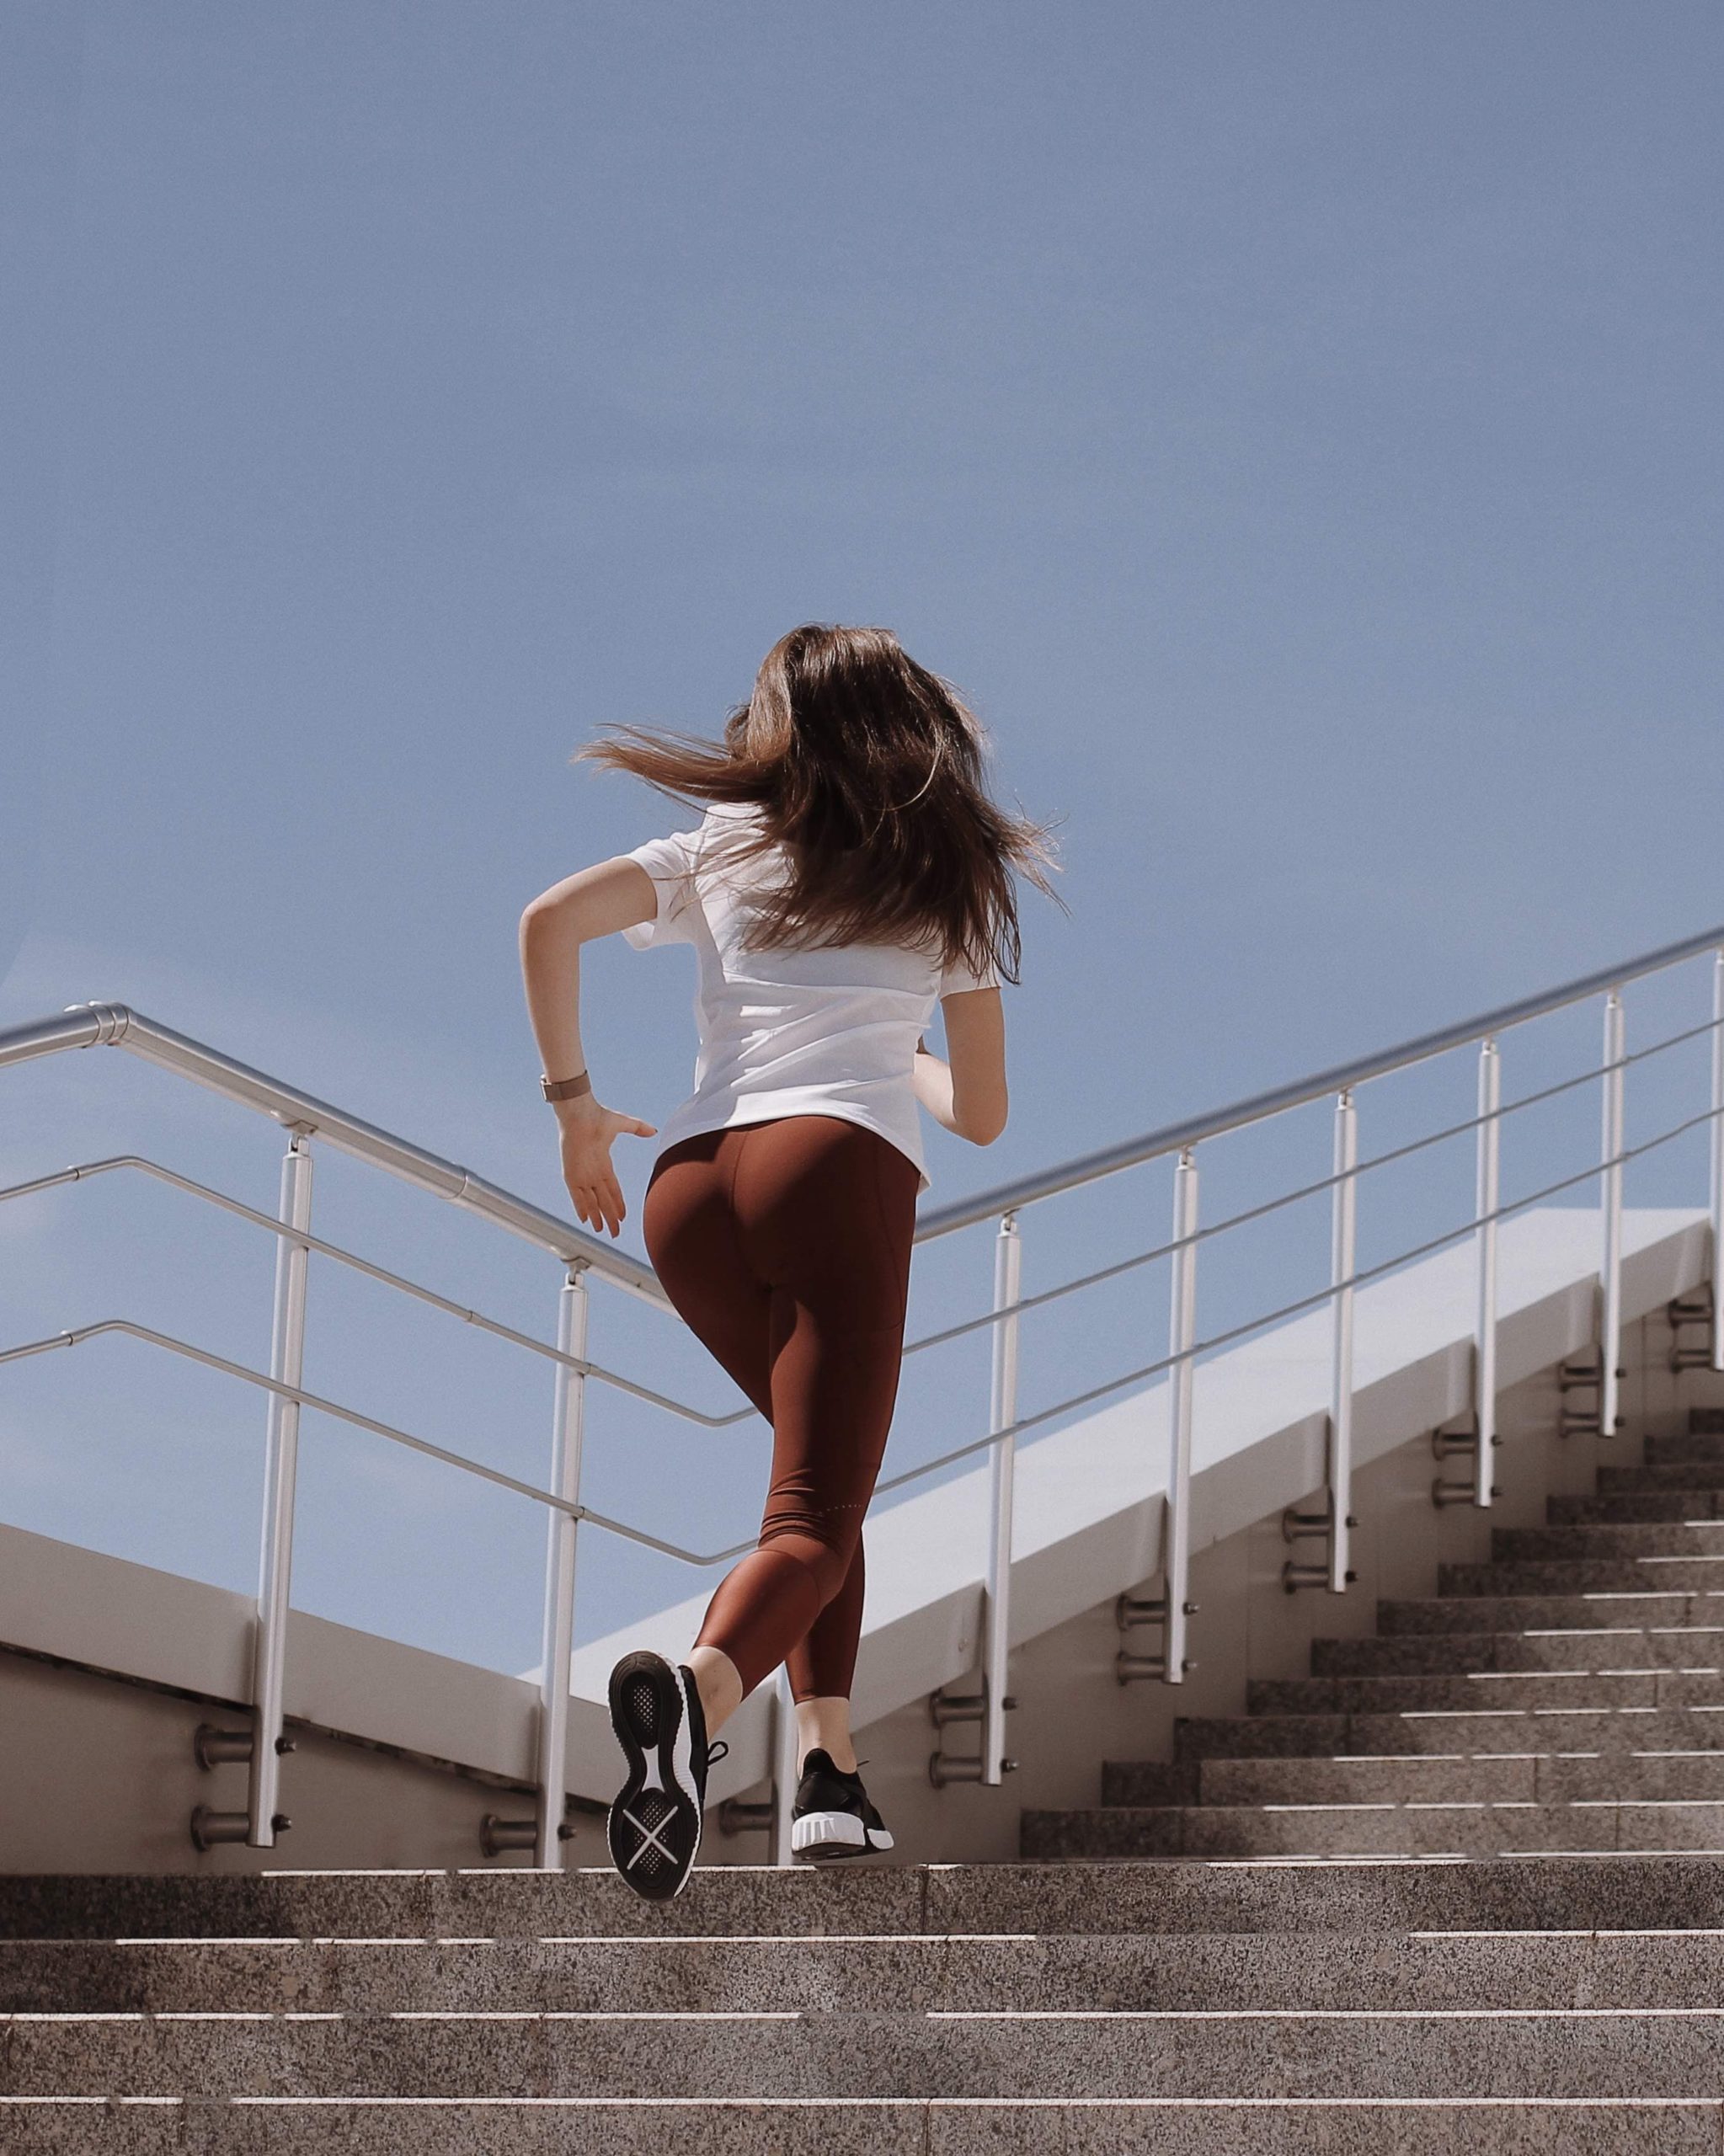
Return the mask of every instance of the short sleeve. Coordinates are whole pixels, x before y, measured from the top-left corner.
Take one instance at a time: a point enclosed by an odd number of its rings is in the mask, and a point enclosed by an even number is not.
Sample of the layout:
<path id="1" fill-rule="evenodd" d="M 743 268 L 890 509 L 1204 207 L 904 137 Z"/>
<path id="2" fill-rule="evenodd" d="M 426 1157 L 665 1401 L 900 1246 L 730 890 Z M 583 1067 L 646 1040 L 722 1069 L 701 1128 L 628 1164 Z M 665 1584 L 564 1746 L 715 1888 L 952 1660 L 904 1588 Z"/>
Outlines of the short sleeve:
<path id="1" fill-rule="evenodd" d="M 990 958 L 982 972 L 979 975 L 961 957 L 942 970 L 937 993 L 938 997 L 977 990 L 999 987 L 999 973 Z"/>
<path id="2" fill-rule="evenodd" d="M 638 862 L 653 880 L 659 905 L 654 917 L 624 928 L 621 933 L 632 947 L 639 950 L 668 943 L 691 942 L 692 913 L 696 895 L 693 870 L 697 831 L 670 834 L 648 841 L 622 857 Z"/>

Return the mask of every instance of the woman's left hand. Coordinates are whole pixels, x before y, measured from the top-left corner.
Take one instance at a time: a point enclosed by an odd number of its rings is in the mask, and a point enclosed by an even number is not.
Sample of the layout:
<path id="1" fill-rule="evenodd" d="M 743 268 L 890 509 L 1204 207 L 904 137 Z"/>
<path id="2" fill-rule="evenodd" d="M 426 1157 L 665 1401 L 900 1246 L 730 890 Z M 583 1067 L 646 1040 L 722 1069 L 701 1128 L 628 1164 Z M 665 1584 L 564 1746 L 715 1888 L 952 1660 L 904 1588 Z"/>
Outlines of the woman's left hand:
<path id="1" fill-rule="evenodd" d="M 611 1145 L 620 1134 L 647 1137 L 656 1134 L 656 1126 L 602 1107 L 590 1093 L 558 1105 L 563 1179 L 580 1221 L 595 1230 L 607 1230 L 614 1239 L 626 1211 L 622 1191 L 611 1161 Z"/>

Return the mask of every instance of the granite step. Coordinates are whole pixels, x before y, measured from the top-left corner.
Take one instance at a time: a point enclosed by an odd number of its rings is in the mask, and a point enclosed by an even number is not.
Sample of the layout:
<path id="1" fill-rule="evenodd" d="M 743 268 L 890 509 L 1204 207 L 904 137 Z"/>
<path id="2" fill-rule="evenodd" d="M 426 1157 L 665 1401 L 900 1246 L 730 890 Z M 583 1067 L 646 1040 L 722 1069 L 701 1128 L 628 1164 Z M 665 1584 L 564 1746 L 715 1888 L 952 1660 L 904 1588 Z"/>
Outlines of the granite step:
<path id="1" fill-rule="evenodd" d="M 1673 1625 L 1632 1629 L 1621 1626 L 1501 1632 L 1417 1633 L 1314 1641 L 1311 1652 L 1313 1675 L 1326 1678 L 1560 1670 L 1695 1669 L 1724 1666 L 1724 1622 L 1705 1625 Z"/>
<path id="2" fill-rule="evenodd" d="M 1712 1492 L 1724 1488 L 1724 1462 L 1678 1462 L 1660 1465 L 1647 1464 L 1638 1466 L 1602 1466 L 1597 1471 L 1596 1480 L 1599 1494 L 1608 1495 L 1678 1490 Z"/>
<path id="3" fill-rule="evenodd" d="M 1607 1592 L 1502 1596 L 1485 1591 L 1469 1594 L 1380 1600 L 1376 1609 L 1380 1637 L 1461 1632 L 1583 1630 L 1724 1624 L 1724 1589 L 1695 1593 L 1673 1591 L 1661 1582 L 1658 1586 Z"/>
<path id="4" fill-rule="evenodd" d="M 681 2013 L 760 2011 L 807 2014 L 1160 2009 L 1178 2008 L 1325 2009 L 1467 2004 L 1504 2009 L 1689 2004 L 1724 1996 L 1724 1932 L 1316 1935 L 1290 1950 L 1286 1935 L 1146 1935 L 749 1940 L 670 1939 L 644 1951 L 638 1942 L 503 1940 L 328 1949 L 260 1942 L 177 1942 L 125 1949 L 86 1941 L 0 1949 L 0 1983 L 8 2010 L 132 2014 L 339 2012 L 352 2016 L 419 2011 Z"/>
<path id="5" fill-rule="evenodd" d="M 1636 1490 L 1601 1492 L 1594 1496 L 1556 1495 L 1546 1498 L 1546 1519 L 1551 1526 L 1626 1524 L 1705 1521 L 1724 1518 L 1724 1487 L 1700 1488 L 1674 1484 Z"/>
<path id="6" fill-rule="evenodd" d="M 1175 1723 L 1174 1751 L 1178 1760 L 1273 1756 L 1337 1757 L 1564 1751 L 1600 1754 L 1711 1752 L 1724 1748 L 1724 1710 L 1699 1707 L 1646 1710 L 1573 1707 L 1534 1710 L 1422 1710 L 1401 1712 L 1186 1717 Z"/>
<path id="7" fill-rule="evenodd" d="M 1645 1440 L 1644 1456 L 1647 1465 L 1659 1465 L 1679 1462 L 1724 1463 L 1724 1433 L 1709 1429 L 1667 1434 L 1648 1434 Z"/>
<path id="8" fill-rule="evenodd" d="M 1477 1710 L 1670 1708 L 1724 1705 L 1724 1678 L 1716 1669 L 1647 1668 L 1615 1672 L 1588 1669 L 1470 1672 L 1452 1674 L 1323 1677 L 1253 1680 L 1247 1687 L 1247 1712 L 1275 1716 Z"/>
<path id="9" fill-rule="evenodd" d="M 665 1906 L 643 1903 L 607 1865 L 547 1872 L 520 1867 L 444 1870 L 272 1871 L 254 1875 L 0 1875 L 0 1939 L 227 1938 L 326 1939 L 585 1936 L 652 1937 L 684 1932 L 752 1935 L 894 1935 L 924 1931 L 931 1896 L 925 1866 L 794 1867 L 699 1865 L 682 1895 Z"/>
<path id="10" fill-rule="evenodd" d="M 73 2084 L 127 2096 L 318 2096 L 721 2098 L 1162 2098 L 1480 2096 L 1716 2095 L 1724 2005 L 1672 2009 L 1561 2008 L 1504 2014 L 1492 2009 L 1246 2011 L 1166 2009 L 1118 2013 L 568 2018 L 548 2015 L 414 2020 L 343 2015 L 318 2020 L 126 2018 L 106 2020 L 12 2022 L 7 2034 L 10 2095 L 62 2095 Z"/>
<path id="11" fill-rule="evenodd" d="M 1553 1929 L 1724 1926 L 1724 1862 L 1701 1855 L 1656 1860 L 1625 1856 L 1578 1862 L 1329 1866 L 1001 1863 L 828 1874 L 738 1866 L 700 1869 L 678 1900 L 659 1909 L 641 1903 L 606 1870 L 563 1873 L 275 1875 L 268 1924 L 238 1924 L 254 1878 L 0 1877 L 0 1908 L 12 1940 L 428 1938 L 802 1937 L 1343 1931 L 1353 1933 L 1452 1929 Z M 93 1930 L 85 1919 L 106 1885 L 124 1921 Z M 642 1917 L 632 1932 L 615 1922 L 614 1886 Z M 420 1890 L 405 1924 L 395 1881 Z M 889 1905 L 880 1890 L 902 1889 Z"/>
<path id="12" fill-rule="evenodd" d="M 1602 1756 L 1547 1752 L 1397 1755 L 1385 1757 L 1216 1758 L 1198 1762 L 1198 1803 L 1226 1805 L 1311 1802 L 1508 1801 L 1551 1803 L 1582 1800 L 1724 1801 L 1724 1751 L 1641 1757 L 1624 1751 Z M 1166 1801 L 1132 1763 L 1109 1763 L 1102 1768 L 1102 1805 L 1152 1806 Z"/>
<path id="13" fill-rule="evenodd" d="M 1025 1811 L 1021 1843 L 1025 1855 L 1046 1860 L 1177 1858 L 1490 1857 L 1507 1854 L 1700 1851 L 1724 1854 L 1724 1803 L 1618 1802 L 1609 1799 L 1555 1803 L 1436 1800 L 1417 1803 L 1310 1803 Z"/>
<path id="14" fill-rule="evenodd" d="M 351 2156 L 387 2147 L 392 2156 L 1625 2156 L 1641 2149 L 1663 2156 L 1719 2156 L 1724 2102 L 1705 2098 L 1564 2098 L 1540 2095 L 1520 2102 L 1508 2095 L 1398 2100 L 1341 2096 L 1166 2100 L 1156 2095 L 1073 2103 L 982 2099 L 741 2101 L 729 2105 L 533 2099 L 467 2105 L 386 2100 L 108 2108 L 71 2100 L 17 2109 L 0 2100 L 0 2133 L 11 2156 Z"/>
<path id="15" fill-rule="evenodd" d="M 1610 1523 L 1494 1529 L 1491 1536 L 1492 1561 L 1502 1563 L 1596 1559 L 1710 1558 L 1724 1562 L 1724 1521 L 1701 1520 L 1645 1523 Z"/>
<path id="16" fill-rule="evenodd" d="M 1540 1596 L 1650 1591 L 1700 1593 L 1724 1589 L 1724 1550 L 1715 1555 L 1651 1553 L 1634 1558 L 1603 1556 L 1473 1563 L 1444 1563 L 1438 1567 L 1438 1596 Z"/>

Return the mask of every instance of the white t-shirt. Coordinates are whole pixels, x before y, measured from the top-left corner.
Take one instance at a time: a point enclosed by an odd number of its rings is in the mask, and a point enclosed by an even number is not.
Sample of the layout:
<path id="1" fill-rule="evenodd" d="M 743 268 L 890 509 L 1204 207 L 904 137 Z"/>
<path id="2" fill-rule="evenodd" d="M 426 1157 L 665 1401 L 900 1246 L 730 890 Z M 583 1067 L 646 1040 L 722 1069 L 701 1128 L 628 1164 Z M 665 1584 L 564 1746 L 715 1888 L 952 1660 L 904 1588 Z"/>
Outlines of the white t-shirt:
<path id="1" fill-rule="evenodd" d="M 882 943 L 744 952 L 739 941 L 755 898 L 784 872 L 782 847 L 748 862 L 728 862 L 726 837 L 757 817 L 751 803 L 710 806 L 698 829 L 649 840 L 627 854 L 646 869 L 658 892 L 657 915 L 621 931 L 636 949 L 681 942 L 694 945 L 699 969 L 693 1007 L 699 1036 L 692 1094 L 660 1129 L 660 1152 L 694 1133 L 798 1114 L 819 1113 L 850 1119 L 875 1130 L 907 1154 L 921 1171 L 920 1193 L 930 1187 L 912 1074 L 915 1046 L 942 995 L 1000 985 L 995 968 L 979 977 L 963 964 L 942 969 L 937 953 Z"/>

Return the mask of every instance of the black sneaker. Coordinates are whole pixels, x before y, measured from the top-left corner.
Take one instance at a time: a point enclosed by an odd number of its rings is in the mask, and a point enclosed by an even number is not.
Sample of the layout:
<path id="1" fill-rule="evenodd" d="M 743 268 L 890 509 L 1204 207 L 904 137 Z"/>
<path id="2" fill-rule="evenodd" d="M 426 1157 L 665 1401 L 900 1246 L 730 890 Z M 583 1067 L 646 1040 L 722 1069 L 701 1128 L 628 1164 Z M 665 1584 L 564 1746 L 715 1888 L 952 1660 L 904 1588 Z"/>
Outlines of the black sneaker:
<path id="1" fill-rule="evenodd" d="M 825 1749 L 815 1748 L 807 1754 L 793 1811 L 792 1854 L 806 1860 L 823 1860 L 885 1852 L 894 1847 L 893 1838 L 865 1790 L 858 1771 L 845 1773 L 836 1769 Z"/>
<path id="2" fill-rule="evenodd" d="M 628 1764 L 627 1778 L 607 1815 L 607 1841 L 612 1860 L 624 1881 L 645 1899 L 665 1902 L 681 1892 L 693 1866 L 700 1843 L 707 1769 L 729 1748 L 722 1742 L 708 1746 L 699 1694 L 691 1670 L 642 1651 L 622 1657 L 610 1675 L 609 1700 L 612 1725 Z"/>

